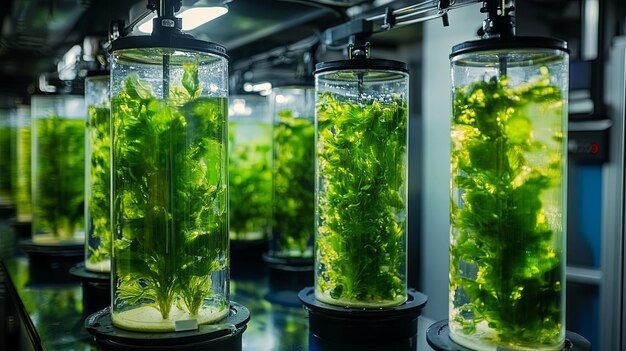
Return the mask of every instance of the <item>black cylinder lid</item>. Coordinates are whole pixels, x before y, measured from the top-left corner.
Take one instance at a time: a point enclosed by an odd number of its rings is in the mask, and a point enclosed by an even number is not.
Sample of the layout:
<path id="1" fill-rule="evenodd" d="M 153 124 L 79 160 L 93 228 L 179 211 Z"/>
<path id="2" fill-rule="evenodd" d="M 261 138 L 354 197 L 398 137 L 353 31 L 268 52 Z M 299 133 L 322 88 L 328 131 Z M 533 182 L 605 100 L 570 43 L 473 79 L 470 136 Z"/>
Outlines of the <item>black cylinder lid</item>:
<path id="1" fill-rule="evenodd" d="M 352 59 L 342 60 L 323 62 L 316 64 L 314 74 L 330 71 L 363 69 L 372 70 L 380 70 L 399 71 L 408 73 L 408 68 L 406 63 L 394 60 L 378 59 L 364 59 Z"/>
<path id="2" fill-rule="evenodd" d="M 500 37 L 476 40 L 472 41 L 467 41 L 453 46 L 450 58 L 459 55 L 473 52 L 499 50 L 532 49 L 549 49 L 560 50 L 569 53 L 569 50 L 565 41 L 556 38 L 540 37 L 517 37 Z"/>
<path id="3" fill-rule="evenodd" d="M 118 38 L 111 43 L 111 52 L 124 49 L 147 48 L 169 48 L 207 53 L 221 56 L 228 59 L 225 48 L 218 44 L 196 39 L 189 35 L 183 34 L 179 35 L 139 36 L 130 36 Z"/>

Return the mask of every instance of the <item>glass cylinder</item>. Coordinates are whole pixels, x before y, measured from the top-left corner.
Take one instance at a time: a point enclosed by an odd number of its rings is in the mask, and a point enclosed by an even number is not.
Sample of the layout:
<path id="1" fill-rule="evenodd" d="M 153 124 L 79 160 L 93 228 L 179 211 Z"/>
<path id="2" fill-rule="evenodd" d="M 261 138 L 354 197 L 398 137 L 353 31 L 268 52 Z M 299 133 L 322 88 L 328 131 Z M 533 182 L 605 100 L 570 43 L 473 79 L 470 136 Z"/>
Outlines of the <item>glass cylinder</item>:
<path id="1" fill-rule="evenodd" d="M 12 118 L 12 124 L 15 129 L 15 164 L 13 175 L 13 190 L 16 209 L 16 221 L 19 223 L 28 223 L 32 221 L 32 204 L 31 181 L 31 111 L 29 106 L 21 105 L 14 110 Z"/>
<path id="2" fill-rule="evenodd" d="M 13 206 L 12 180 L 13 166 L 12 162 L 11 162 L 14 149 L 12 141 L 13 129 L 11 123 L 11 118 L 12 110 L 2 108 L 0 111 L 0 206 Z"/>
<path id="3" fill-rule="evenodd" d="M 316 72 L 316 205 L 315 296 L 317 300 L 330 304 L 352 307 L 375 308 L 399 305 L 405 302 L 407 297 L 407 200 L 408 178 L 407 152 L 408 134 L 408 72 L 405 64 L 397 61 L 370 59 L 354 59 L 318 64 Z"/>
<path id="4" fill-rule="evenodd" d="M 31 98 L 32 164 L 32 196 L 33 212 L 32 235 L 33 242 L 38 245 L 81 244 L 84 240 L 84 174 L 85 116 L 84 97 L 79 95 L 36 95 Z"/>
<path id="5" fill-rule="evenodd" d="M 515 37 L 502 39 L 488 39 L 463 43 L 454 47 L 451 55 L 452 93 L 450 204 L 450 262 L 449 317 L 450 337 L 457 343 L 475 350 L 559 350 L 563 348 L 565 333 L 565 247 L 566 225 L 568 58 L 566 43 L 552 39 Z"/>
<path id="6" fill-rule="evenodd" d="M 85 209 L 86 234 L 85 251 L 85 268 L 90 271 L 99 272 L 110 272 L 111 233 L 110 218 L 110 145 L 111 141 L 110 134 L 110 108 L 109 75 L 99 75 L 85 78 L 85 102 L 88 114 L 86 124 L 85 157 L 85 176 L 86 180 L 85 191 L 86 204 Z"/>
<path id="7" fill-rule="evenodd" d="M 307 259 L 312 260 L 313 254 L 314 185 L 314 137 L 315 133 L 314 120 L 314 90 L 312 86 L 286 86 L 274 88 L 270 98 L 273 118 L 272 194 L 272 228 L 269 249 L 269 256 L 276 258 L 293 259 Z"/>
<path id="8" fill-rule="evenodd" d="M 270 228 L 272 205 L 271 181 L 272 177 L 271 167 L 272 131 L 271 116 L 267 97 L 257 95 L 231 95 L 229 102 L 229 158 L 230 236 L 231 240 L 244 241 L 264 240 L 268 237 Z"/>
<path id="9" fill-rule="evenodd" d="M 114 234 L 112 284 L 112 321 L 115 326 L 129 330 L 152 332 L 176 331 L 178 320 L 201 324 L 214 323 L 227 316 L 229 309 L 228 155 L 227 150 L 228 67 L 224 49 L 216 45 L 191 39 L 180 39 L 181 44 L 191 41 L 200 51 L 181 49 L 144 47 L 134 48 L 124 43 L 131 42 L 140 46 L 148 37 L 121 38 L 117 49 L 114 41 L 111 56 L 112 190 L 112 223 Z"/>

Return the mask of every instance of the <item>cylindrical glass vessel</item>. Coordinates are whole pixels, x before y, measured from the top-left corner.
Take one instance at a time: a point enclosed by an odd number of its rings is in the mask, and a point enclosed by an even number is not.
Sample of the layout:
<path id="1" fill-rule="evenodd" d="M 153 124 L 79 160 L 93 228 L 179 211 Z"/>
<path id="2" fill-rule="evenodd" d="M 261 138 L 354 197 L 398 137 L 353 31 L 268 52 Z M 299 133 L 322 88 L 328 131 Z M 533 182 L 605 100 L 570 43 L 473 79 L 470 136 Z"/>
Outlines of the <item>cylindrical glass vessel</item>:
<path id="1" fill-rule="evenodd" d="M 0 109 L 0 206 L 13 206 L 14 203 L 13 198 L 12 182 L 13 164 L 12 162 L 14 150 L 14 146 L 12 142 L 13 134 L 13 130 L 11 122 L 12 109 Z"/>
<path id="2" fill-rule="evenodd" d="M 16 221 L 19 223 L 28 223 L 32 221 L 32 206 L 31 183 L 31 111 L 29 106 L 25 105 L 20 105 L 14 110 L 12 118 L 12 124 L 15 129 L 15 161 L 13 175 L 13 189 L 16 208 Z"/>
<path id="3" fill-rule="evenodd" d="M 253 94 L 246 95 L 234 95 L 230 97 L 229 106 L 229 156 L 230 236 L 231 240 L 244 241 L 253 241 L 266 239 L 269 235 L 272 207 L 271 178 L 272 180 L 271 163 L 272 132 L 271 115 L 267 97 Z"/>
<path id="4" fill-rule="evenodd" d="M 450 219 L 451 223 L 449 313 L 450 336 L 455 342 L 471 349 L 482 350 L 561 350 L 565 335 L 565 247 L 566 225 L 568 53 L 565 42 L 552 39 L 516 37 L 465 42 L 454 47 L 451 56 L 452 90 Z"/>
<path id="5" fill-rule="evenodd" d="M 376 308 L 399 305 L 405 302 L 407 297 L 407 204 L 408 170 L 407 162 L 408 124 L 408 72 L 405 63 L 374 59 L 356 59 L 330 62 L 318 64 L 316 72 L 316 157 L 315 296 L 317 300 L 331 304 L 352 307 Z"/>
<path id="6" fill-rule="evenodd" d="M 32 178 L 32 196 L 33 212 L 32 235 L 33 242 L 38 245 L 81 244 L 84 240 L 84 175 L 85 117 L 86 113 L 83 95 L 36 95 L 31 98 Z"/>
<path id="7" fill-rule="evenodd" d="M 194 320 L 199 324 L 215 323 L 225 317 L 229 310 L 229 242 L 227 124 L 228 70 L 225 50 L 220 46 L 193 39 L 180 38 L 177 43 L 195 50 L 154 47 L 149 45 L 159 45 L 147 37 L 128 37 L 113 42 L 111 55 L 112 177 L 112 223 L 114 234 L 112 262 L 112 322 L 117 327 L 130 330 L 152 332 L 175 331 L 177 321 Z"/>
<path id="8" fill-rule="evenodd" d="M 110 174 L 111 170 L 110 163 L 110 108 L 109 75 L 96 75 L 85 78 L 85 102 L 88 114 L 86 124 L 85 157 L 85 197 L 86 201 L 85 212 L 86 229 L 85 256 L 85 268 L 90 271 L 99 272 L 110 272 L 111 233 L 110 218 Z"/>
<path id="9" fill-rule="evenodd" d="M 307 259 L 312 261 L 313 253 L 314 186 L 314 137 L 315 133 L 314 120 L 314 88 L 310 86 L 286 86 L 274 88 L 270 98 L 273 120 L 272 194 L 272 228 L 269 249 L 269 256 L 277 258 L 290 259 Z"/>

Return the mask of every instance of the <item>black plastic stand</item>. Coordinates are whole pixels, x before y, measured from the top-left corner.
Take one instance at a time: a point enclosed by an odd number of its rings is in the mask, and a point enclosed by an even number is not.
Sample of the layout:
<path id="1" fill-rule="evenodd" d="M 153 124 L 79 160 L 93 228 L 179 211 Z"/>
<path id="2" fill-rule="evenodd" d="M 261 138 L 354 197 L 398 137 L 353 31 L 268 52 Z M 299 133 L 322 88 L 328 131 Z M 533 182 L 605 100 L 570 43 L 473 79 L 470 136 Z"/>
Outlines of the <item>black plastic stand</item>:
<path id="1" fill-rule="evenodd" d="M 265 297 L 266 301 L 286 307 L 301 308 L 302 303 L 297 295 L 302 289 L 313 284 L 313 267 L 307 265 L 303 266 L 291 265 L 280 266 L 270 264 L 268 267 L 268 282 L 269 290 Z"/>
<path id="2" fill-rule="evenodd" d="M 262 259 L 267 263 L 269 282 L 268 280 L 269 292 L 264 296 L 267 301 L 287 307 L 301 308 L 302 303 L 297 295 L 302 289 L 313 284 L 313 262 L 312 258 L 287 258 L 273 257 L 265 254 Z"/>
<path id="3" fill-rule="evenodd" d="M 231 240 L 230 243 L 230 270 L 231 278 L 238 279 L 255 279 L 259 276 L 264 276 L 266 267 L 263 262 L 262 257 L 263 253 L 267 250 L 267 240 L 251 241 L 239 241 L 239 242 Z"/>
<path id="4" fill-rule="evenodd" d="M 268 239 L 246 240 L 239 240 L 230 238 L 230 248 L 231 254 L 234 252 L 240 252 L 244 254 L 252 256 L 259 257 L 267 250 L 268 243 Z"/>
<path id="5" fill-rule="evenodd" d="M 0 219 L 5 219 L 14 217 L 16 213 L 16 208 L 12 205 L 7 204 L 3 204 L 1 205 L 0 206 Z"/>
<path id="6" fill-rule="evenodd" d="M 301 271 L 308 270 L 312 271 L 314 263 L 313 261 L 313 257 L 307 258 L 303 258 L 281 257 L 272 256 L 267 253 L 263 255 L 263 259 L 271 268 L 275 269 L 291 271 Z"/>
<path id="7" fill-rule="evenodd" d="M 246 330 L 250 315 L 248 309 L 242 305 L 231 301 L 229 315 L 217 324 L 200 325 L 198 330 L 189 331 L 158 333 L 145 333 L 123 330 L 112 325 L 110 308 L 94 313 L 85 320 L 85 327 L 89 333 L 93 335 L 96 342 L 103 351 L 171 350 L 182 351 L 242 351 L 242 334 Z"/>
<path id="8" fill-rule="evenodd" d="M 82 290 L 83 312 L 83 316 L 86 317 L 110 305 L 111 301 L 111 286 L 110 273 L 106 273 L 92 272 L 85 269 L 85 264 L 82 262 L 70 268 L 69 273 L 73 276 L 81 280 Z"/>
<path id="9" fill-rule="evenodd" d="M 74 244 L 44 245 L 35 244 L 32 240 L 20 241 L 19 246 L 29 257 L 29 270 L 30 280 L 36 284 L 53 284 L 66 283 L 70 277 L 68 273 L 69 269 L 84 259 L 84 244 Z"/>
<path id="10" fill-rule="evenodd" d="M 475 351 L 459 345 L 450 339 L 448 320 L 446 319 L 435 323 L 430 326 L 427 331 L 427 343 L 436 351 Z M 592 350 L 590 342 L 580 335 L 567 330 L 565 344 L 563 351 L 590 351 Z"/>
<path id="11" fill-rule="evenodd" d="M 415 350 L 418 318 L 427 301 L 427 296 L 410 288 L 407 292 L 407 300 L 404 304 L 392 307 L 372 309 L 352 308 L 331 305 L 316 300 L 314 294 L 314 288 L 308 287 L 301 291 L 298 295 L 309 315 L 310 345 L 310 350 Z"/>
<path id="12" fill-rule="evenodd" d="M 32 222 L 28 221 L 25 221 L 21 222 L 16 220 L 12 225 L 16 233 L 20 239 L 30 239 L 31 237 L 32 226 Z"/>

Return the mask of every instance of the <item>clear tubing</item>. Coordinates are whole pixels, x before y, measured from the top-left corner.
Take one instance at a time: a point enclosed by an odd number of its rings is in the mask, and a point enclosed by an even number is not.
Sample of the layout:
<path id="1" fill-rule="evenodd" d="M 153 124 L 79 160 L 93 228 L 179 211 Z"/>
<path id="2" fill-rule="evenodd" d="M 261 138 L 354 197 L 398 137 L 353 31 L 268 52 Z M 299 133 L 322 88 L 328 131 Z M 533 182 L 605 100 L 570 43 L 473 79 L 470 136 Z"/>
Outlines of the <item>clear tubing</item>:
<path id="1" fill-rule="evenodd" d="M 227 111 L 228 83 L 226 58 L 212 54 L 161 48 L 115 50 L 111 55 L 112 177 L 112 224 L 114 232 L 112 263 L 112 321 L 115 326 L 125 329 L 146 332 L 167 332 L 176 330 L 176 321 L 193 320 L 199 324 L 215 323 L 224 318 L 229 312 L 229 285 Z M 163 56 L 169 57 L 167 77 L 163 76 Z M 165 77 L 169 91 L 163 92 Z"/>
<path id="2" fill-rule="evenodd" d="M 568 54 L 563 51 L 545 48 L 507 48 L 473 52 L 452 56 L 452 98 L 450 204 L 450 265 L 449 316 L 450 335 L 455 342 L 471 349 L 490 350 L 561 350 L 565 335 L 565 247 L 566 227 Z"/>
<path id="3" fill-rule="evenodd" d="M 32 194 L 33 215 L 32 232 L 33 243 L 40 245 L 82 244 L 84 240 L 84 178 L 85 116 L 84 97 L 77 95 L 58 95 L 50 96 L 34 95 L 31 100 Z"/>
<path id="4" fill-rule="evenodd" d="M 111 232 L 110 215 L 110 174 L 111 170 L 110 163 L 110 118 L 109 87 L 110 75 L 103 75 L 85 78 L 85 101 L 88 113 L 86 123 L 85 156 L 85 194 L 86 204 L 85 208 L 86 230 L 85 255 L 85 266 L 87 270 L 97 272 L 110 272 Z"/>
<path id="5" fill-rule="evenodd" d="M 408 177 L 407 153 L 408 135 L 408 74 L 402 71 L 379 69 L 347 69 L 316 73 L 316 153 L 315 296 L 317 300 L 334 305 L 363 308 L 376 308 L 400 305 L 407 300 L 407 199 Z"/>

